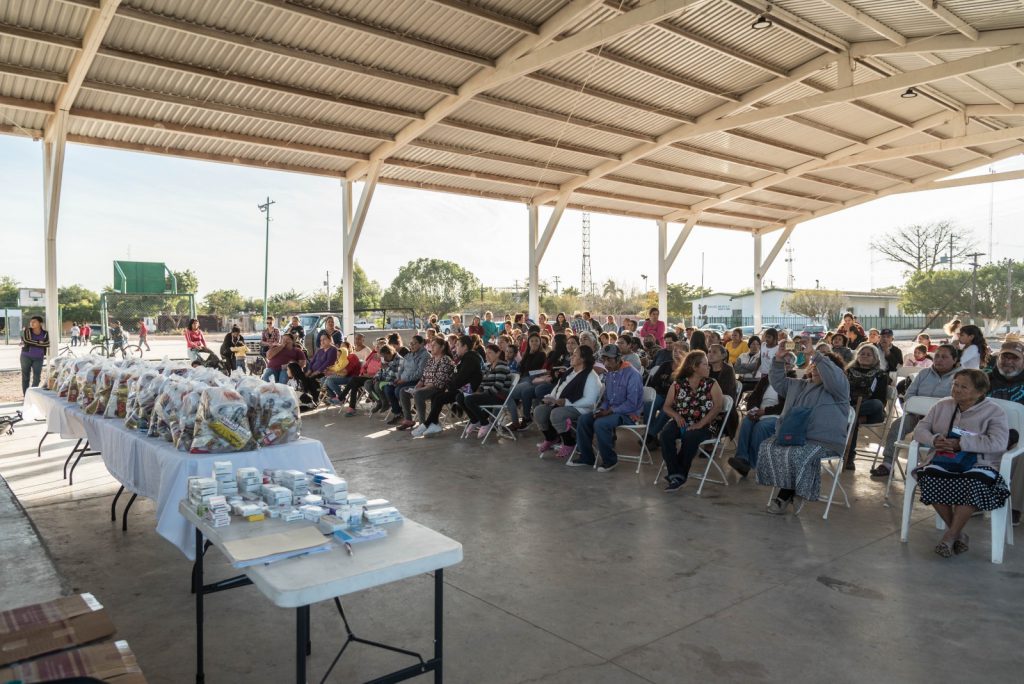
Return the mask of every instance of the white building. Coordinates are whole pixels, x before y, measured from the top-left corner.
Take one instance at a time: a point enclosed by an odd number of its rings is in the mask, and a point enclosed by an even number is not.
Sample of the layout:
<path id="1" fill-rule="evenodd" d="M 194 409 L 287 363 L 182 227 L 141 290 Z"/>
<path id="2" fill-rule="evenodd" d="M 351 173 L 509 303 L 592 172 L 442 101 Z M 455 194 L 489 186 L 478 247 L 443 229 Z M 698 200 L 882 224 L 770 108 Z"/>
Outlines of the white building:
<path id="1" fill-rule="evenodd" d="M 713 293 L 692 302 L 692 318 L 699 324 L 707 322 L 720 322 L 734 325 L 741 324 L 750 325 L 754 315 L 754 293 L 741 294 Z M 851 312 L 859 318 L 904 316 L 900 306 L 900 295 L 894 294 L 849 291 L 840 293 L 844 299 L 843 310 Z M 787 321 L 793 324 L 809 322 L 805 317 L 788 314 L 783 309 L 782 302 L 796 290 L 772 287 L 762 291 L 762 316 L 765 324 Z"/>

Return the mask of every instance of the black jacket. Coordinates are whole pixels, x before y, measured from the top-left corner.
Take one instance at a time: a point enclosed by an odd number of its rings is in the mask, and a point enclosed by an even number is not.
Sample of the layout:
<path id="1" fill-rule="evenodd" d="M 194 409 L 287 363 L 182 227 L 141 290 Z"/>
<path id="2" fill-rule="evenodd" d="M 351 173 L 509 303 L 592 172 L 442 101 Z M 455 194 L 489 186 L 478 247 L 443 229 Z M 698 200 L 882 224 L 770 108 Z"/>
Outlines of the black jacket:
<path id="1" fill-rule="evenodd" d="M 457 390 L 468 384 L 474 392 L 482 381 L 482 362 L 481 358 L 477 352 L 470 350 L 459 361 L 455 368 L 455 372 L 448 382 L 447 388 L 452 391 Z"/>

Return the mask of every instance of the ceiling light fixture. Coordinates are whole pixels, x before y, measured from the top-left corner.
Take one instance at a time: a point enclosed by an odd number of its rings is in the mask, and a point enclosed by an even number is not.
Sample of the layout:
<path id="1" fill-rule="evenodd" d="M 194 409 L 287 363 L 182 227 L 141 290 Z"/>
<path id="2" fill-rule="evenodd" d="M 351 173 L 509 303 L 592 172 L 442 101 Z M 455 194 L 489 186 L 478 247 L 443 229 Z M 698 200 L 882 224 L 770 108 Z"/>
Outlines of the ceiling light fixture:
<path id="1" fill-rule="evenodd" d="M 751 29 L 756 30 L 761 30 L 770 28 L 773 26 L 773 22 L 770 16 L 771 8 L 771 4 L 768 4 L 764 13 L 760 14 L 751 25 Z"/>
<path id="2" fill-rule="evenodd" d="M 899 96 L 902 98 L 906 99 L 917 98 L 918 94 L 914 87 L 910 87 Z"/>

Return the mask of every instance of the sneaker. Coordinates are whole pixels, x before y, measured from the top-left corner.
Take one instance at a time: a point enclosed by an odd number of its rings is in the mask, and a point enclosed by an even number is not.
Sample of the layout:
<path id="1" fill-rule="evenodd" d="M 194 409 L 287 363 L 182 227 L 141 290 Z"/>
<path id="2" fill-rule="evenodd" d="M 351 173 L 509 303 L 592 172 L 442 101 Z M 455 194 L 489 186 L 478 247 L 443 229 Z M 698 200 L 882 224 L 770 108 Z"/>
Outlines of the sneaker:
<path id="1" fill-rule="evenodd" d="M 478 432 L 479 428 L 479 423 L 470 423 L 466 429 L 466 435 L 472 435 Z"/>
<path id="2" fill-rule="evenodd" d="M 403 420 L 398 425 L 398 430 L 407 430 L 413 427 L 416 424 L 410 420 Z"/>
<path id="3" fill-rule="evenodd" d="M 743 477 L 746 477 L 751 469 L 750 463 L 736 457 L 730 457 L 727 462 L 735 470 Z"/>
<path id="4" fill-rule="evenodd" d="M 412 429 L 411 433 L 412 437 L 417 438 L 423 436 L 427 429 L 426 425 L 421 423 L 421 424 Z"/>
<path id="5" fill-rule="evenodd" d="M 519 425 L 518 430 L 524 430 L 528 429 L 531 425 L 532 421 L 531 417 L 528 416 L 523 418 Z"/>
<path id="6" fill-rule="evenodd" d="M 666 493 L 671 493 L 676 492 L 682 489 L 686 482 L 686 479 L 675 477 L 677 478 L 670 478 L 668 481 L 666 486 L 663 491 Z"/>
<path id="7" fill-rule="evenodd" d="M 510 431 L 517 431 L 523 428 L 523 424 L 519 421 L 514 421 L 505 426 Z"/>
<path id="8" fill-rule="evenodd" d="M 339 406 L 344 405 L 342 401 L 335 397 L 328 396 L 326 400 L 326 404 L 333 406 Z"/>
<path id="9" fill-rule="evenodd" d="M 784 515 L 792 500 L 783 500 L 776 496 L 768 505 L 766 509 L 767 513 L 775 515 Z"/>
<path id="10" fill-rule="evenodd" d="M 567 461 L 567 465 L 571 467 L 585 467 L 592 468 L 595 464 L 592 462 L 579 461 L 575 461 L 569 460 L 571 461 Z"/>
<path id="11" fill-rule="evenodd" d="M 556 443 L 550 440 L 545 440 L 537 444 L 538 453 L 543 454 L 550 450 L 554 447 Z"/>
<path id="12" fill-rule="evenodd" d="M 597 468 L 597 472 L 601 473 L 605 473 L 610 472 L 615 469 L 618 464 L 617 460 L 616 462 L 609 465 L 602 465 Z"/>
<path id="13" fill-rule="evenodd" d="M 343 414 L 347 417 L 351 417 L 356 415 L 357 413 L 356 409 L 352 408 L 348 408 Z"/>
<path id="14" fill-rule="evenodd" d="M 489 423 L 480 426 L 477 433 L 477 437 L 482 440 L 487 434 L 491 427 Z"/>
<path id="15" fill-rule="evenodd" d="M 574 447 L 565 445 L 562 445 L 556 453 L 556 457 L 560 459 L 567 459 L 572 455 L 574 451 Z"/>
<path id="16" fill-rule="evenodd" d="M 423 434 L 425 436 L 429 436 L 437 434 L 442 432 L 443 428 L 439 424 L 435 423 L 426 428 Z"/>
<path id="17" fill-rule="evenodd" d="M 888 464 L 883 463 L 876 467 L 871 469 L 870 474 L 871 477 L 887 477 L 890 475 L 891 469 Z"/>
<path id="18" fill-rule="evenodd" d="M 402 420 L 401 413 L 392 416 L 386 423 L 388 425 L 396 425 Z"/>

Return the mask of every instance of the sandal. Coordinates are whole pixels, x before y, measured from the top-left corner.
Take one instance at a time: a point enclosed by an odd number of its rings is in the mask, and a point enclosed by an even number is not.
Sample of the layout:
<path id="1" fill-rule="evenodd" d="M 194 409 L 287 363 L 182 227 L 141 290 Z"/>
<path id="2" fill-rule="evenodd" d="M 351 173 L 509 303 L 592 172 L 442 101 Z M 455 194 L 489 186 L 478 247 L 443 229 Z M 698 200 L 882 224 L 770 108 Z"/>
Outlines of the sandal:
<path id="1" fill-rule="evenodd" d="M 953 553 L 957 555 L 965 553 L 969 550 L 969 537 L 965 534 L 961 534 L 960 538 L 954 541 L 952 547 Z"/>
<path id="2" fill-rule="evenodd" d="M 883 464 L 871 469 L 870 474 L 871 477 L 888 477 L 891 472 L 891 468 L 886 464 Z"/>
<path id="3" fill-rule="evenodd" d="M 951 558 L 954 554 L 953 548 L 951 546 L 948 542 L 940 542 L 934 549 L 935 553 L 939 555 L 944 558 Z"/>

